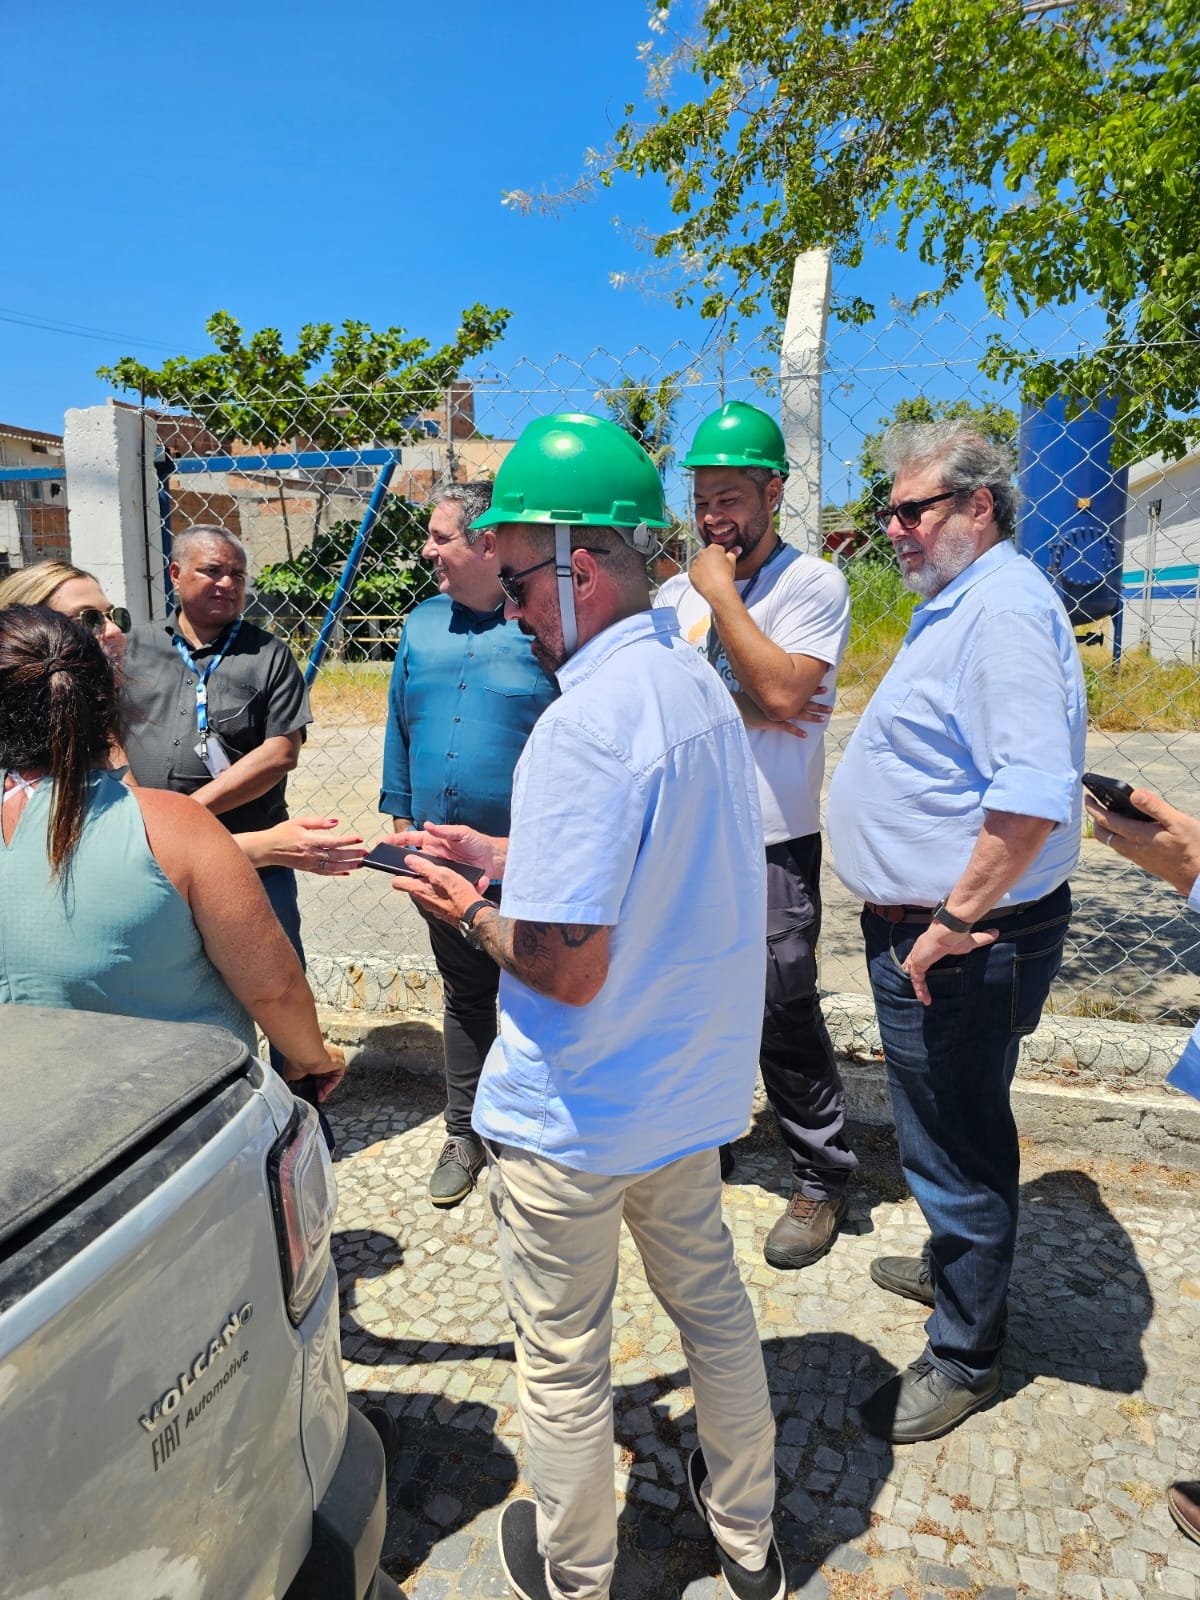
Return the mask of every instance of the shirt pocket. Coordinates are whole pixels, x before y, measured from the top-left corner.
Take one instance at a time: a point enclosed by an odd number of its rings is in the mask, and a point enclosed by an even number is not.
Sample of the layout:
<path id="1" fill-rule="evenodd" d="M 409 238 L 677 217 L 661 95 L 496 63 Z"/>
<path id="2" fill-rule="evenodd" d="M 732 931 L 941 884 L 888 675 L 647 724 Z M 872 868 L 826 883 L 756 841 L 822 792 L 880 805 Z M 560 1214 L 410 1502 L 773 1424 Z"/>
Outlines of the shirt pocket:
<path id="1" fill-rule="evenodd" d="M 252 684 L 236 680 L 227 680 L 214 694 L 216 674 L 209 687 L 210 700 L 209 711 L 210 726 L 224 744 L 231 746 L 244 754 L 262 742 L 264 697 L 262 691 Z"/>

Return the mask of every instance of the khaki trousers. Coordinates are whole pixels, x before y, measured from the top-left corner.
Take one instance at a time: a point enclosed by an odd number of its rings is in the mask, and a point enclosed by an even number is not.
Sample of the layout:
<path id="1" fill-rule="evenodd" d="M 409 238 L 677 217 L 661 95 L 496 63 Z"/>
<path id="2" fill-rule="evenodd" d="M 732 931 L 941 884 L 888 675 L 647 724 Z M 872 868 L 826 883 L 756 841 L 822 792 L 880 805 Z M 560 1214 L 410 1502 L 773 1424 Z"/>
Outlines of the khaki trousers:
<path id="1" fill-rule="evenodd" d="M 695 1398 L 697 1429 L 709 1476 L 701 1492 L 722 1546 L 740 1563 L 757 1570 L 769 1554 L 775 1493 L 774 1426 L 759 1336 L 722 1214 L 718 1156 L 715 1149 L 688 1156 L 649 1173 L 608 1178 L 574 1171 L 510 1145 L 489 1147 L 489 1198 L 495 1215 L 506 1300 L 516 1328 L 518 1395 L 528 1473 L 537 1501 L 538 1538 L 556 1600 L 607 1600 L 616 1553 L 611 1374 L 612 1306 L 617 1279 L 620 1226 L 624 1219 L 639 1250 L 650 1287 L 678 1328 Z"/>

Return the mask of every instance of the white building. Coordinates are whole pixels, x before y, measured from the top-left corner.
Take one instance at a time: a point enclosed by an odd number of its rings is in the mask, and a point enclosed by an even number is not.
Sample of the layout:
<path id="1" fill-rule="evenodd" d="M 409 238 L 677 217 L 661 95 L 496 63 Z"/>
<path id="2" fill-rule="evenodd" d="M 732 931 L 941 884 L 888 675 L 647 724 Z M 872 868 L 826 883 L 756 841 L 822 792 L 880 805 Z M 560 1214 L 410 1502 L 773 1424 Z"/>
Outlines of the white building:
<path id="1" fill-rule="evenodd" d="M 51 556 L 63 559 L 69 558 L 69 530 L 65 482 L 61 479 L 0 480 L 0 574 Z M 0 469 L 21 470 L 64 467 L 63 436 L 0 422 Z"/>
<path id="2" fill-rule="evenodd" d="M 1123 650 L 1144 647 L 1158 661 L 1177 660 L 1200 666 L 1200 447 L 1177 461 L 1165 463 L 1161 456 L 1150 457 L 1129 467 L 1123 582 Z"/>

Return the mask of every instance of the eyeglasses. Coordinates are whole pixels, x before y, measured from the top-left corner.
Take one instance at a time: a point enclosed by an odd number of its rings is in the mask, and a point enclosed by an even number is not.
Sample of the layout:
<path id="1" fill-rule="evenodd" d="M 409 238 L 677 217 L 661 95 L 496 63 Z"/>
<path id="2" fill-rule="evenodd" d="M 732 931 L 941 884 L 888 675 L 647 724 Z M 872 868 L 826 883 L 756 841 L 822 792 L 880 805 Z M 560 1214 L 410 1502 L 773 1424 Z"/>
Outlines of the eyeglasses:
<path id="1" fill-rule="evenodd" d="M 128 633 L 132 625 L 131 613 L 125 608 L 120 606 L 113 606 L 104 610 L 93 607 L 84 607 L 77 612 L 74 619 L 91 632 L 98 635 L 102 632 L 106 622 L 110 621 L 123 633 Z"/>
<path id="2" fill-rule="evenodd" d="M 524 610 L 524 580 L 532 574 L 544 568 L 555 564 L 557 557 L 553 556 L 511 574 L 502 568 L 497 574 L 497 580 L 506 599 L 518 610 Z M 582 546 L 575 549 L 583 549 L 596 556 L 603 556 L 610 553 L 605 549 Z"/>
<path id="3" fill-rule="evenodd" d="M 886 531 L 894 517 L 905 531 L 914 532 L 920 524 L 924 511 L 931 506 L 951 498 L 956 498 L 961 491 L 947 491 L 918 500 L 908 500 L 876 509 L 875 515 L 882 530 Z"/>

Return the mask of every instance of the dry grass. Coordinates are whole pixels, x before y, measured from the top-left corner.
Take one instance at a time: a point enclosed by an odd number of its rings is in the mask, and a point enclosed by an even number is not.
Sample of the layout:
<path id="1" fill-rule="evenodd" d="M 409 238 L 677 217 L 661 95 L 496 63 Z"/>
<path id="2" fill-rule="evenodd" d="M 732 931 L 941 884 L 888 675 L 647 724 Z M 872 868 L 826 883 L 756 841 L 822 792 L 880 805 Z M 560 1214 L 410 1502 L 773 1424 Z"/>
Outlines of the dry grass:
<path id="1" fill-rule="evenodd" d="M 356 663 L 336 662 L 323 666 L 309 692 L 314 719 L 320 724 L 351 724 L 379 726 L 386 722 L 388 689 L 391 668 L 389 663 L 370 662 Z"/>
<path id="2" fill-rule="evenodd" d="M 1195 667 L 1184 663 L 1156 663 L 1142 648 L 1126 654 L 1118 666 L 1113 667 L 1107 646 L 1082 647 L 1080 653 L 1084 668 L 1090 720 L 1095 726 L 1110 731 L 1193 731 L 1200 723 L 1200 676 Z"/>

